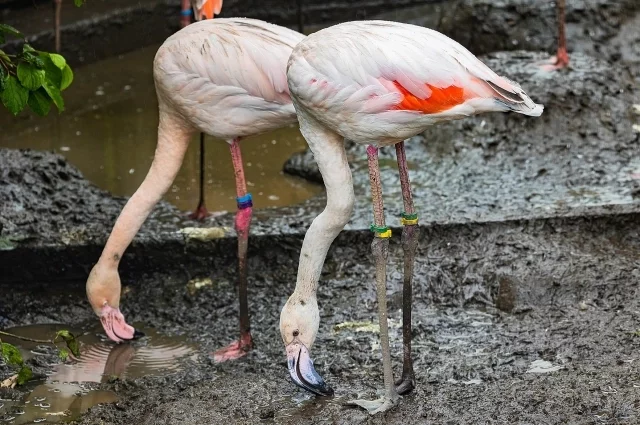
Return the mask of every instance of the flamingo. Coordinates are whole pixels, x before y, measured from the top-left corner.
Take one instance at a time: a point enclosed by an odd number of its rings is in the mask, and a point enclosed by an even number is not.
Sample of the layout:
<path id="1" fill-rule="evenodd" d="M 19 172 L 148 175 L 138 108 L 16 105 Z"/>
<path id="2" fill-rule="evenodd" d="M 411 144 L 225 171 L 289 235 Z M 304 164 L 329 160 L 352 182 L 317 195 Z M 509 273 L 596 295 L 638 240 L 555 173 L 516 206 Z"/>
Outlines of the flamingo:
<path id="1" fill-rule="evenodd" d="M 305 236 L 300 255 L 296 287 L 281 311 L 280 330 L 287 354 L 289 372 L 295 384 L 318 395 L 330 395 L 333 391 L 315 370 L 310 354 L 319 327 L 319 314 L 316 296 L 320 274 L 330 245 L 349 220 L 354 202 L 352 178 L 344 147 L 344 139 L 368 145 L 367 149 L 374 218 L 372 252 L 374 257 L 385 392 L 383 397 L 375 401 L 357 400 L 351 402 L 366 409 L 372 414 L 390 409 L 396 402 L 399 394 L 406 394 L 414 388 L 414 375 L 411 354 L 411 289 L 414 259 L 419 235 L 418 216 L 413 203 L 403 140 L 418 134 L 437 123 L 485 112 L 511 111 L 530 116 L 540 116 L 544 107 L 534 103 L 518 84 L 496 74 L 461 45 L 436 31 L 412 25 L 382 21 L 345 22 L 310 35 L 295 48 L 289 60 L 287 74 L 291 96 L 298 115 L 300 129 L 315 157 L 326 187 L 327 203 L 322 213 L 314 219 Z M 396 387 L 393 378 L 390 355 L 386 303 L 386 263 L 391 232 L 385 222 L 378 159 L 378 147 L 395 145 L 404 205 L 402 240 L 404 255 L 403 316 L 404 357 L 402 377 Z"/>
<path id="2" fill-rule="evenodd" d="M 238 209 L 234 220 L 238 238 L 238 280 L 240 307 L 240 339 L 213 354 L 216 361 L 235 359 L 244 355 L 253 345 L 249 327 L 246 260 L 249 230 L 252 214 L 252 196 L 247 192 L 239 142 L 243 137 L 270 131 L 296 122 L 296 114 L 289 95 L 285 71 L 287 60 L 294 46 L 305 37 L 292 30 L 254 19 L 234 18 L 201 21 L 188 26 L 167 39 L 157 52 L 154 62 L 154 77 L 159 104 L 158 142 L 154 158 L 149 171 L 143 182 L 124 207 L 114 226 L 97 264 L 92 269 L 86 284 L 88 299 L 94 311 L 100 318 L 106 334 L 116 343 L 136 337 L 136 330 L 127 324 L 119 308 L 121 286 L 118 265 L 126 249 L 153 208 L 170 187 L 181 165 L 191 137 L 198 131 L 228 141 L 235 173 Z"/>
<path id="3" fill-rule="evenodd" d="M 556 55 L 551 57 L 542 67 L 548 71 L 557 70 L 565 68 L 569 65 L 569 57 L 567 51 L 566 39 L 565 22 L 566 21 L 565 14 L 566 4 L 565 0 L 556 0 L 558 29 L 558 46 Z"/>

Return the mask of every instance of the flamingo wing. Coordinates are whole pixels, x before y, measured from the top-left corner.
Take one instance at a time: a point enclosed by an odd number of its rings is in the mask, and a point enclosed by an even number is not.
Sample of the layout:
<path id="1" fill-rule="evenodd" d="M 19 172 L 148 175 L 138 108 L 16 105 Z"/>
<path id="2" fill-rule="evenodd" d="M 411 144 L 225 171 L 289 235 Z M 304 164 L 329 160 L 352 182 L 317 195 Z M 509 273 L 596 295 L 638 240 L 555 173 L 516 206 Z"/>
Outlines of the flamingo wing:
<path id="1" fill-rule="evenodd" d="M 542 112 L 542 106 L 534 103 L 517 84 L 499 76 L 458 43 L 435 31 L 411 25 L 382 21 L 362 21 L 345 23 L 318 32 L 310 36 L 296 48 L 289 61 L 289 71 L 294 65 L 297 72 L 288 72 L 290 84 L 293 94 L 299 92 L 304 99 L 310 99 L 313 107 L 329 107 L 336 104 L 356 112 L 377 113 L 400 110 L 420 114 L 438 114 L 462 105 L 471 106 L 470 113 L 486 110 L 500 110 L 511 109 L 525 114 L 538 115 Z"/>

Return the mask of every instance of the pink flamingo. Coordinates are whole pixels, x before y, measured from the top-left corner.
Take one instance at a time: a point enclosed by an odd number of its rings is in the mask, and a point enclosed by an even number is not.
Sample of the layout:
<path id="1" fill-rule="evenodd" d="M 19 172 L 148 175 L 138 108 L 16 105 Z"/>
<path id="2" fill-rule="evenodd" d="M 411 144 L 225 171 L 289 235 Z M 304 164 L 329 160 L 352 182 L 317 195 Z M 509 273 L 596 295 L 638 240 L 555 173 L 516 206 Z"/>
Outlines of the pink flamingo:
<path id="1" fill-rule="evenodd" d="M 301 251 L 296 286 L 281 313 L 280 330 L 287 354 L 290 375 L 296 384 L 319 395 L 328 395 L 333 392 L 315 370 L 309 352 L 317 335 L 319 316 L 316 295 L 321 270 L 331 243 L 349 220 L 354 202 L 353 184 L 344 146 L 344 139 L 367 145 L 374 215 L 372 252 L 374 256 L 385 391 L 384 397 L 374 401 L 356 400 L 352 402 L 374 413 L 387 410 L 395 404 L 399 393 L 409 393 L 414 387 L 414 375 L 411 354 L 411 289 L 414 259 L 418 240 L 418 216 L 413 203 L 403 140 L 420 133 L 436 123 L 491 111 L 511 111 L 530 116 L 540 116 L 544 107 L 534 103 L 518 84 L 496 74 L 458 43 L 435 31 L 411 25 L 384 21 L 365 21 L 340 24 L 310 35 L 295 48 L 290 58 L 287 73 L 289 86 L 302 132 L 319 166 L 327 192 L 326 208 L 312 223 L 306 234 Z M 404 250 L 403 325 L 404 359 L 402 377 L 395 388 L 392 375 L 387 322 L 386 293 L 386 262 L 391 231 L 385 223 L 377 148 L 395 144 L 404 204 L 402 241 Z"/>
<path id="2" fill-rule="evenodd" d="M 158 142 L 153 162 L 144 181 L 125 206 L 117 220 L 97 264 L 93 267 L 87 282 L 87 294 L 94 311 L 100 318 L 107 335 L 116 342 L 132 339 L 137 331 L 127 324 L 119 308 L 121 286 L 118 265 L 126 249 L 153 208 L 166 192 L 175 179 L 192 136 L 198 131 L 228 141 L 235 172 L 238 207 L 235 219 L 235 226 L 238 236 L 240 320 L 240 339 L 213 354 L 217 362 L 242 357 L 252 346 L 248 314 L 246 255 L 252 211 L 252 195 L 247 193 L 240 148 L 240 138 L 273 130 L 296 122 L 295 110 L 292 104 L 286 79 L 286 64 L 294 46 L 305 37 L 294 31 L 258 20 L 237 18 L 206 20 L 188 26 L 167 39 L 157 52 L 154 62 L 154 76 L 159 104 Z"/>

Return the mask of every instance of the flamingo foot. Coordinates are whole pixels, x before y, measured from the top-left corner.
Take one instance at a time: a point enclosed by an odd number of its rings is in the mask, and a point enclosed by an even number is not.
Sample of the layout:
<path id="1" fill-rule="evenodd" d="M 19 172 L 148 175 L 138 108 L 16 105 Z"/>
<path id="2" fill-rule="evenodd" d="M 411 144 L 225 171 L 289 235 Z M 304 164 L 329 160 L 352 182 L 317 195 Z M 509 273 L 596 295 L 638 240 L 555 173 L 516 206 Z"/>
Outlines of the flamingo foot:
<path id="1" fill-rule="evenodd" d="M 363 408 L 368 411 L 370 415 L 374 415 L 378 413 L 384 412 L 390 409 L 396 405 L 398 400 L 398 396 L 397 395 L 393 397 L 385 396 L 380 398 L 376 400 L 368 401 L 370 400 L 362 400 L 360 399 L 349 401 L 348 404 L 358 406 Z"/>
<path id="2" fill-rule="evenodd" d="M 400 379 L 395 382 L 396 388 L 397 393 L 401 395 L 406 395 L 412 392 L 415 388 L 415 380 L 414 376 L 410 375 L 408 376 L 404 376 Z"/>
<path id="3" fill-rule="evenodd" d="M 569 64 L 569 58 L 568 54 L 565 50 L 559 49 L 557 55 L 553 56 L 549 59 L 537 65 L 543 70 L 549 72 L 562 69 L 567 68 Z"/>
<path id="4" fill-rule="evenodd" d="M 240 340 L 234 342 L 225 347 L 218 350 L 213 353 L 213 358 L 216 363 L 220 363 L 231 360 L 235 360 L 240 358 L 246 355 L 253 347 L 253 342 L 250 334 L 241 337 Z"/>
<path id="5" fill-rule="evenodd" d="M 189 218 L 196 220 L 201 221 L 210 216 L 210 214 L 207 209 L 204 203 L 199 203 L 199 204 L 195 211 L 189 215 Z"/>

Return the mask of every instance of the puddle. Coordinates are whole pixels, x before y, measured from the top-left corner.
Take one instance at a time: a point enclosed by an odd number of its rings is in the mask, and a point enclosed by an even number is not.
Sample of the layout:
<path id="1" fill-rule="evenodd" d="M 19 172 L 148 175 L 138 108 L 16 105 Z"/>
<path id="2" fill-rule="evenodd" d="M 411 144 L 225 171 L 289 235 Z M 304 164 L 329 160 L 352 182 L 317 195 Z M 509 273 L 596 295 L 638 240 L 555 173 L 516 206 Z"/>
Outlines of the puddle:
<path id="1" fill-rule="evenodd" d="M 34 339 L 46 340 L 52 337 L 58 330 L 66 329 L 77 335 L 81 345 L 81 355 L 77 362 L 72 364 L 57 364 L 45 382 L 33 382 L 29 384 L 33 390 L 20 401 L 4 400 L 0 399 L 0 422 L 11 424 L 50 423 L 65 422 L 76 419 L 94 405 L 102 403 L 111 403 L 117 400 L 116 394 L 110 391 L 94 390 L 87 384 L 105 382 L 114 377 L 123 378 L 135 378 L 162 375 L 179 370 L 185 358 L 196 358 L 196 346 L 186 342 L 186 337 L 162 335 L 151 329 L 135 324 L 136 329 L 140 329 L 146 334 L 145 338 L 132 344 L 113 344 L 102 339 L 98 329 L 83 333 L 81 329 L 58 324 L 32 325 L 6 329 L 7 332 Z M 38 347 L 46 344 L 3 337 L 3 341 L 16 345 L 26 359 L 46 354 L 38 351 Z"/>
<path id="2" fill-rule="evenodd" d="M 90 408 L 98 404 L 117 402 L 117 396 L 112 391 L 94 390 L 85 389 L 82 385 L 55 383 L 57 384 L 43 383 L 35 387 L 32 392 L 21 401 L 6 401 L 0 400 L 0 419 L 4 418 L 3 423 L 17 425 L 37 423 L 58 423 L 71 421 L 77 419 Z"/>
<path id="3" fill-rule="evenodd" d="M 75 82 L 65 93 L 66 111 L 60 115 L 53 111 L 47 118 L 33 117 L 24 112 L 17 119 L 5 112 L 0 113 L 0 148 L 27 148 L 54 151 L 63 155 L 93 183 L 117 196 L 128 196 L 134 193 L 147 173 L 156 147 L 158 118 L 157 102 L 152 75 L 153 58 L 159 46 L 155 45 L 124 55 L 75 69 Z M 257 208 L 291 205 L 302 202 L 321 192 L 322 186 L 282 173 L 283 164 L 293 153 L 306 149 L 306 144 L 296 125 L 273 132 L 243 140 L 242 150 L 247 182 Z M 235 211 L 235 180 L 227 142 L 207 137 L 206 150 L 206 198 L 209 211 Z M 186 211 L 194 209 L 198 201 L 199 163 L 199 136 L 195 136 L 174 184 L 164 199 Z"/>

